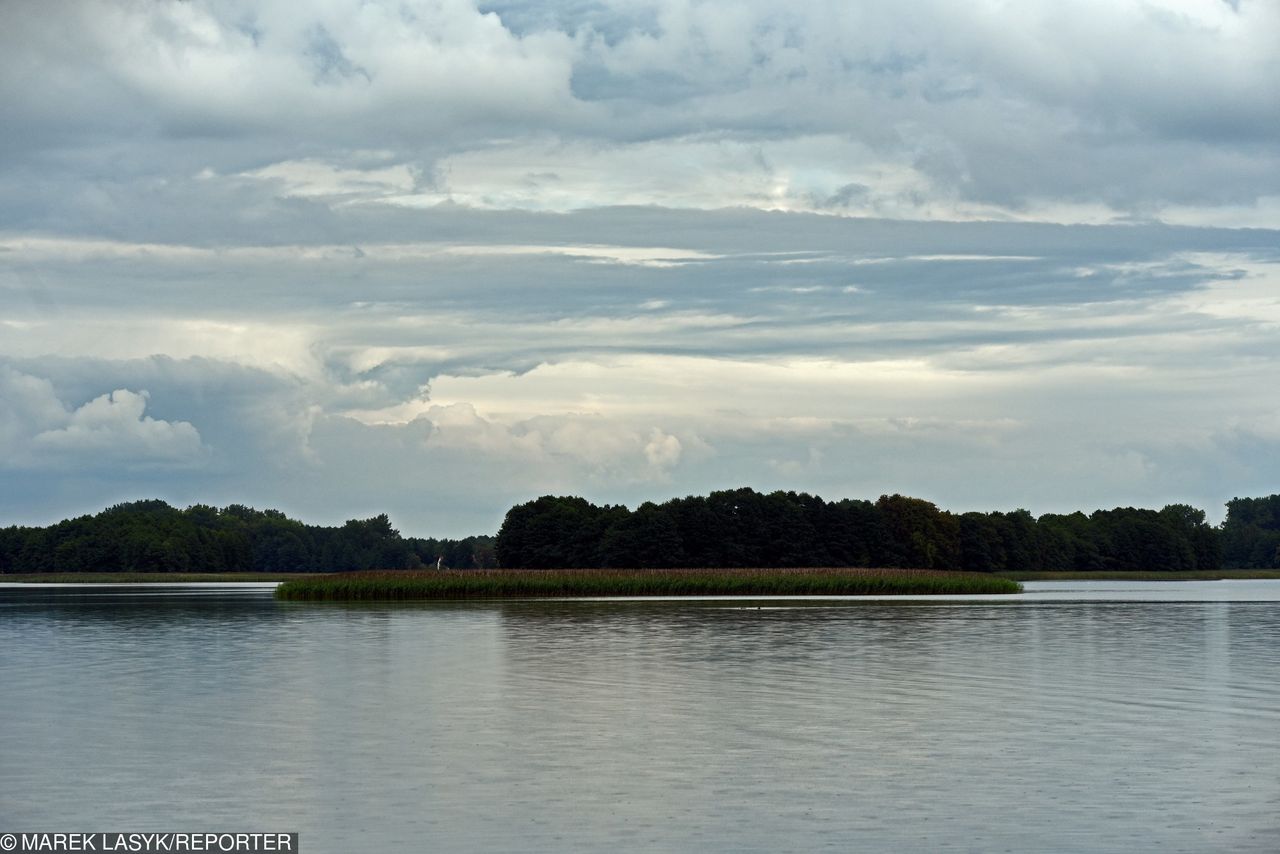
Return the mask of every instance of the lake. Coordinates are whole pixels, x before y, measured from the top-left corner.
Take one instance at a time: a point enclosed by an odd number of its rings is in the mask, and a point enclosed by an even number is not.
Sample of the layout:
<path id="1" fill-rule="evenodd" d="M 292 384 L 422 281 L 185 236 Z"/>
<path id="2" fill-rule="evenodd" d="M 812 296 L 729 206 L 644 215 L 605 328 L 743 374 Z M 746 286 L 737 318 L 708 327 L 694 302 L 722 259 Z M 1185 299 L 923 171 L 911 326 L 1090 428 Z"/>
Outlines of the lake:
<path id="1" fill-rule="evenodd" d="M 355 606 L 275 602 L 268 586 L 0 587 L 0 831 L 300 831 L 303 852 L 484 851 L 1280 851 L 1280 581 L 1028 583 L 1026 595 L 975 600 L 881 599 L 538 601 Z"/>

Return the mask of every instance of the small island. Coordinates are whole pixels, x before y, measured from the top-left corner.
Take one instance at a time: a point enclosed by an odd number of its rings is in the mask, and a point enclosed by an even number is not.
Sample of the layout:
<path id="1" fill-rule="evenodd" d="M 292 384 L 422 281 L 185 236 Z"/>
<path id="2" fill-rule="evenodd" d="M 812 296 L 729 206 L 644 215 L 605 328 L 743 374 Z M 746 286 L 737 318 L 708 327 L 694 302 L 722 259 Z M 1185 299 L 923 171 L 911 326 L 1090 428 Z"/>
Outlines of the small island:
<path id="1" fill-rule="evenodd" d="M 339 573 L 288 580 L 275 589 L 277 599 L 308 601 L 382 601 L 570 597 L 797 596 L 1012 594 L 1023 590 L 1018 582 L 993 575 L 936 570 L 841 568 L 633 569 L 437 570 Z"/>

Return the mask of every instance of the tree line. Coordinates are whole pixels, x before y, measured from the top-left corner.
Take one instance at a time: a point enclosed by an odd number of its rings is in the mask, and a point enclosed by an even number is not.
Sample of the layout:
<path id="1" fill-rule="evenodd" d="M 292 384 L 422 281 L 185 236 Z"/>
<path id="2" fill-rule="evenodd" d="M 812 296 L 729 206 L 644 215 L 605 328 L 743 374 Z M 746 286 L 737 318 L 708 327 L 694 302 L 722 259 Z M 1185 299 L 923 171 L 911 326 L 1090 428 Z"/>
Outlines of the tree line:
<path id="1" fill-rule="evenodd" d="M 1027 511 L 951 513 L 920 499 L 894 494 L 872 501 L 851 499 L 829 502 L 810 494 L 781 491 L 765 494 L 744 488 L 639 505 L 634 511 L 620 505 L 596 505 L 576 496 L 545 496 L 510 509 L 497 536 L 496 549 L 499 565 L 527 567 L 756 567 L 851 566 L 958 569 L 981 572 L 1034 571 L 1203 570 L 1280 567 L 1280 495 L 1228 501 L 1226 521 L 1218 528 L 1207 523 L 1205 511 L 1175 503 L 1158 510 L 1127 508 L 1034 516 Z"/>
<path id="2" fill-rule="evenodd" d="M 898 495 L 828 502 L 810 494 L 781 491 L 765 494 L 744 488 L 641 504 L 633 511 L 622 505 L 597 505 L 576 496 L 545 496 L 510 508 L 497 535 L 441 539 L 403 537 L 384 514 L 335 526 L 306 525 L 276 510 L 260 510 L 236 504 L 221 508 L 198 504 L 182 510 L 157 500 L 131 502 L 45 527 L 14 526 L 0 529 L 0 572 L 319 572 L 433 567 L 616 568 L 850 566 L 959 569 L 983 572 L 1032 571 L 1203 570 L 1280 567 L 1280 496 L 1232 499 L 1222 526 L 1210 526 L 1203 511 L 1179 503 L 1158 510 L 1127 508 L 1035 516 L 1026 511 L 950 513 L 925 500 Z"/>
<path id="3" fill-rule="evenodd" d="M 220 508 L 200 504 L 179 510 L 158 499 L 118 504 L 97 514 L 63 521 L 46 527 L 11 527 L 0 529 L 0 573 L 79 572 L 260 572 L 283 573 L 415 568 L 440 564 L 457 568 L 476 568 L 496 566 L 492 536 L 440 540 L 402 537 L 384 514 L 331 527 L 304 524 L 277 510 L 258 510 L 238 504 Z"/>

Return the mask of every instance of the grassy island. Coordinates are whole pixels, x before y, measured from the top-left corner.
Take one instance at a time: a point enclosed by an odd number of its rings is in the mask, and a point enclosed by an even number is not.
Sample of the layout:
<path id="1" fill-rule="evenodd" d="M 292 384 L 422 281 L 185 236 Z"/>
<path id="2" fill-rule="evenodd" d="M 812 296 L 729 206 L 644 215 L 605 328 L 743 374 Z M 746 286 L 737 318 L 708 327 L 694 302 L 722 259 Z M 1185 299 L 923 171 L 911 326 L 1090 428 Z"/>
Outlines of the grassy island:
<path id="1" fill-rule="evenodd" d="M 284 582 L 275 590 L 278 599 L 308 601 L 373 601 L 558 597 L 713 596 L 841 595 L 912 594 L 920 595 L 1021 593 L 1021 584 L 1005 578 L 983 574 L 929 570 L 838 568 L 798 568 L 794 569 L 678 569 L 466 570 L 359 572 L 306 577 Z"/>

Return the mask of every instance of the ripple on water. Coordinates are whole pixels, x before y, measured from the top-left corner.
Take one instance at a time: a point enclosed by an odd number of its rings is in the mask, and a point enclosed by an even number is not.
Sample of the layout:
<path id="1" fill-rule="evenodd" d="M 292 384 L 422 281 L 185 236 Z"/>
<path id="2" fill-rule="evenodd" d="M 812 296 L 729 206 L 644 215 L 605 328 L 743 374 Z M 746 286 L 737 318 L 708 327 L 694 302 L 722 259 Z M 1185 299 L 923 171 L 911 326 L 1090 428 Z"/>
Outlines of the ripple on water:
<path id="1" fill-rule="evenodd" d="M 1251 588 L 1233 603 L 1187 587 L 1183 601 L 1136 601 L 1123 591 L 1071 590 L 1068 596 L 967 603 L 809 601 L 746 607 L 722 602 L 517 602 L 345 607 L 274 602 L 268 595 L 161 595 L 17 600 L 0 591 L 0 754 L 6 758 L 0 794 L 3 817 L 22 826 L 223 826 L 301 829 L 309 850 L 549 850 L 605 848 L 747 850 L 1277 850 L 1280 752 L 1280 606 Z"/>

